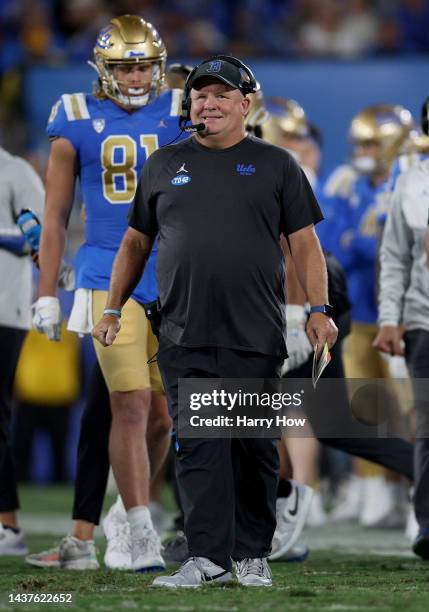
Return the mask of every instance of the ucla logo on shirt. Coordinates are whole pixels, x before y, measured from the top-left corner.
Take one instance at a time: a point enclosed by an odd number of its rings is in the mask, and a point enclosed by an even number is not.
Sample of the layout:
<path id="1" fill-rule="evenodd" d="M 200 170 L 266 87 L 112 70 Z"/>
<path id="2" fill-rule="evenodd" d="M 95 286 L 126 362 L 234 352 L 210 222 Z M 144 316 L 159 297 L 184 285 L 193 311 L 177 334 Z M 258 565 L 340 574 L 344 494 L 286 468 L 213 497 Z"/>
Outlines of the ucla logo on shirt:
<path id="1" fill-rule="evenodd" d="M 240 175 L 245 176 L 251 176 L 256 173 L 256 168 L 251 164 L 245 165 L 247 164 L 237 164 L 236 169 L 236 170 Z"/>
<path id="2" fill-rule="evenodd" d="M 105 119 L 101 118 L 97 118 L 92 121 L 92 124 L 94 129 L 97 133 L 101 133 L 104 129 L 105 127 Z"/>
<path id="3" fill-rule="evenodd" d="M 174 176 L 170 183 L 176 186 L 180 186 L 184 185 L 188 183 L 192 180 L 190 176 L 188 175 L 181 175 L 177 176 Z"/>

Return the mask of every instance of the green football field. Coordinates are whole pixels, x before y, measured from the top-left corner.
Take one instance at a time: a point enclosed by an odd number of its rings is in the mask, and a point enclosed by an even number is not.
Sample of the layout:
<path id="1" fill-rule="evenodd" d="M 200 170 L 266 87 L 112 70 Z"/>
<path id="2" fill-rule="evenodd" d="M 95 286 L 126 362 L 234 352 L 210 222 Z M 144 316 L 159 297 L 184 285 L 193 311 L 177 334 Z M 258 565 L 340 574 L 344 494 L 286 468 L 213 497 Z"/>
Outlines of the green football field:
<path id="1" fill-rule="evenodd" d="M 213 585 L 196 590 L 174 591 L 150 588 L 153 576 L 104 570 L 80 572 L 66 572 L 28 567 L 20 558 L 0 558 L 0 609 L 24 608 L 34 610 L 65 608 L 106 611 L 115 610 L 161 610 L 165 611 L 224 610 L 231 612 L 236 610 L 357 611 L 429 611 L 429 564 L 418 560 L 409 553 L 409 545 L 399 533 L 364 530 L 355 526 L 331 526 L 308 531 L 306 538 L 313 551 L 305 563 L 272 563 L 274 586 L 269 589 L 246 589 L 235 584 L 224 587 Z M 24 487 L 22 491 L 22 523 L 27 533 L 27 542 L 32 553 L 51 546 L 68 528 L 68 512 L 71 505 L 71 490 L 67 488 L 48 488 Z M 73 605 L 9 603 L 10 593 L 16 594 L 35 593 L 73 593 Z M 99 558 L 102 559 L 104 544 L 101 536 L 98 542 Z"/>

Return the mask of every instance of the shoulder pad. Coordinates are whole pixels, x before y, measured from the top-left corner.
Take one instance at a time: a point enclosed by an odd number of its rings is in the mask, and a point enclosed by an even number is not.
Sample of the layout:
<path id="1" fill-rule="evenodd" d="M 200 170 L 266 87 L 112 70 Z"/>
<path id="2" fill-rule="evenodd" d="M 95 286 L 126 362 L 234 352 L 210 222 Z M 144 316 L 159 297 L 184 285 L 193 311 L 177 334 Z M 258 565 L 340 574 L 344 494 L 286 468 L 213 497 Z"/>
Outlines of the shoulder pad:
<path id="1" fill-rule="evenodd" d="M 180 89 L 171 89 L 171 99 L 170 116 L 179 116 L 182 111 L 182 105 L 183 91 Z"/>
<path id="2" fill-rule="evenodd" d="M 72 94 L 63 94 L 61 98 L 63 104 L 67 119 L 70 121 L 80 120 L 85 119 L 89 119 L 90 117 L 89 111 L 87 106 L 86 95 L 83 93 L 76 93 Z"/>
<path id="3" fill-rule="evenodd" d="M 352 186 L 358 176 L 357 172 L 350 165 L 344 164 L 336 168 L 327 179 L 323 191 L 326 196 L 331 197 L 336 197 L 347 198 L 351 195 Z"/>
<path id="4" fill-rule="evenodd" d="M 306 176 L 306 177 L 312 188 L 314 191 L 317 182 L 317 178 L 316 174 L 313 169 L 308 166 L 302 165 L 301 168 Z"/>

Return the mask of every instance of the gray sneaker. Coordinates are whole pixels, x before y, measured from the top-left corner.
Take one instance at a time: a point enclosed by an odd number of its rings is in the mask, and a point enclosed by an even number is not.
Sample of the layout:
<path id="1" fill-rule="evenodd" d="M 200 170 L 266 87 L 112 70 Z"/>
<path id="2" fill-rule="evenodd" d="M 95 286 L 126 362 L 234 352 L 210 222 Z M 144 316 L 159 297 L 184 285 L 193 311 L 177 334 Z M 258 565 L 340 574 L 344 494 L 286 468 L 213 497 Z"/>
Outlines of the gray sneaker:
<path id="1" fill-rule="evenodd" d="M 36 567 L 49 568 L 60 568 L 59 551 L 59 546 L 58 546 L 42 551 L 39 553 L 33 553 L 26 556 L 25 562 L 31 565 Z"/>
<path id="2" fill-rule="evenodd" d="M 272 576 L 270 568 L 266 559 L 264 558 L 246 558 L 235 563 L 236 574 L 239 583 L 244 586 L 272 586 Z"/>
<path id="3" fill-rule="evenodd" d="M 153 582 L 151 586 L 173 588 L 198 588 L 205 584 L 222 583 L 229 582 L 232 578 L 231 572 L 228 571 L 212 562 L 208 558 L 202 557 L 189 557 L 176 572 L 168 576 L 158 576 Z"/>
<path id="4" fill-rule="evenodd" d="M 61 569 L 90 570 L 95 569 L 99 569 L 99 564 L 96 557 L 96 553 L 94 541 L 86 541 L 80 540 L 73 536 L 69 535 L 62 539 L 59 546 L 59 561 Z"/>
<path id="5" fill-rule="evenodd" d="M 93 541 L 82 541 L 72 536 L 67 536 L 61 540 L 59 545 L 48 550 L 37 553 L 33 553 L 26 556 L 25 562 L 36 567 L 47 568 L 76 569 L 80 570 L 95 569 L 99 569 L 99 565 L 96 556 L 95 546 Z"/>

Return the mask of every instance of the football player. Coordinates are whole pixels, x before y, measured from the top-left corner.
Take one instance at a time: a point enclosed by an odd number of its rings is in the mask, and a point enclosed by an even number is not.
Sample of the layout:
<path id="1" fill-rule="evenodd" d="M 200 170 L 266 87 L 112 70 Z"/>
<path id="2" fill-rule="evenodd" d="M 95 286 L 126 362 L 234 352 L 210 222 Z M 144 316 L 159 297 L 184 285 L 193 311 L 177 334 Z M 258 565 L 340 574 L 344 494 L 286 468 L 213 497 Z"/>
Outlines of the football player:
<path id="1" fill-rule="evenodd" d="M 384 194 L 389 191 L 389 178 L 392 165 L 408 137 L 412 127 L 412 117 L 408 110 L 398 105 L 385 105 L 368 107 L 353 118 L 350 128 L 350 138 L 353 147 L 352 164 L 358 176 L 350 185 L 349 193 L 337 202 L 337 213 L 342 219 L 338 257 L 346 269 L 353 310 L 354 327 L 349 341 L 350 349 L 346 358 L 346 369 L 350 377 L 383 377 L 386 373 L 385 364 L 378 359 L 378 354 L 370 347 L 374 336 L 377 313 L 376 296 L 376 261 L 380 235 L 379 216 L 385 201 Z"/>
<path id="2" fill-rule="evenodd" d="M 413 123 L 410 112 L 400 105 L 380 104 L 365 108 L 352 119 L 349 134 L 352 147 L 351 165 L 357 176 L 348 183 L 348 189 L 331 201 L 331 215 L 324 229 L 330 238 L 328 247 L 342 264 L 346 272 L 352 308 L 352 331 L 345 345 L 344 359 L 347 376 L 351 378 L 389 378 L 389 365 L 372 346 L 376 333 L 377 308 L 376 297 L 378 249 L 382 230 L 382 219 L 390 198 L 390 170 L 409 136 Z M 400 486 L 389 474 L 387 482 L 383 472 L 373 466 L 365 464 L 359 466 L 359 472 L 365 478 L 355 480 L 350 490 L 350 518 L 358 517 L 362 525 L 370 526 L 400 526 L 404 519 L 401 503 L 397 503 L 401 494 Z"/>
<path id="3" fill-rule="evenodd" d="M 313 138 L 315 128 L 311 126 L 303 108 L 295 100 L 277 97 L 267 99 L 266 104 L 268 115 L 262 127 L 263 138 L 268 141 L 288 150 L 298 162 L 304 171 L 313 189 L 315 191 L 320 161 L 320 148 Z"/>
<path id="4" fill-rule="evenodd" d="M 156 29 L 139 16 L 125 15 L 114 19 L 99 33 L 94 50 L 95 67 L 99 78 L 94 94 L 64 94 L 54 106 L 48 121 L 47 131 L 52 143 L 46 178 L 47 195 L 39 261 L 41 270 L 39 296 L 35 309 L 34 322 L 39 331 L 53 330 L 52 339 L 58 338 L 61 316 L 56 290 L 59 263 L 63 253 L 68 219 L 72 207 L 75 182 L 79 178 L 86 214 L 85 240 L 76 257 L 76 295 L 69 325 L 75 331 L 90 332 L 93 320 L 101 317 L 106 299 L 112 265 L 126 227 L 128 206 L 132 200 L 143 163 L 152 152 L 175 138 L 181 98 L 180 90 L 163 91 L 166 56 L 165 47 Z M 150 476 L 162 465 L 169 442 L 170 421 L 157 365 L 148 361 L 157 353 L 157 342 L 146 318 L 143 305 L 157 299 L 155 274 L 156 244 L 144 275 L 122 312 L 122 329 L 114 349 L 96 346 L 97 358 L 110 394 L 112 421 L 109 444 L 110 460 L 130 526 L 132 567 L 136 570 L 155 570 L 164 568 L 159 539 L 153 527 L 148 507 Z M 81 537 L 70 542 L 70 567 L 78 565 L 78 559 L 85 556 L 90 567 L 94 567 L 93 524 L 81 525 Z"/>

